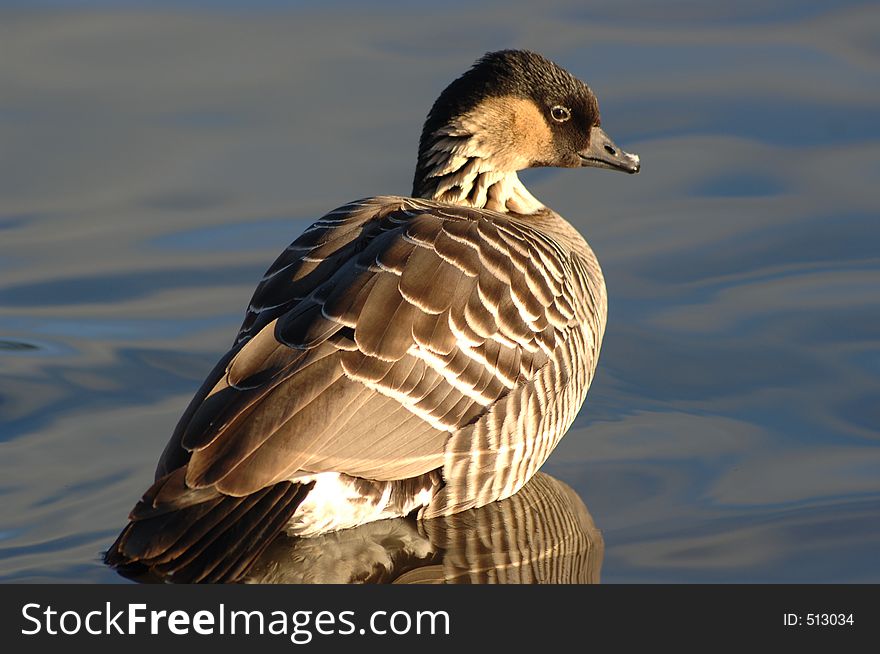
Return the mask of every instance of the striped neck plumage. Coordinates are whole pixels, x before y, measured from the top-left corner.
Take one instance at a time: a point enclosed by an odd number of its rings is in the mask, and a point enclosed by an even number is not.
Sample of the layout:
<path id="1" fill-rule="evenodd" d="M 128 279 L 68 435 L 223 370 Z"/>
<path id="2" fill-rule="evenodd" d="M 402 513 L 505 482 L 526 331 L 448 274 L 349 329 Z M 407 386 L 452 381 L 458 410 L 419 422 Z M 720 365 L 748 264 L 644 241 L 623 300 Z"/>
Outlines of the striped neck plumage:
<path id="1" fill-rule="evenodd" d="M 488 209 L 504 213 L 532 214 L 545 209 L 544 205 L 532 195 L 519 179 L 515 170 L 506 170 L 504 158 L 495 155 L 482 145 L 479 138 L 455 125 L 449 125 L 434 132 L 420 150 L 413 188 L 413 196 L 463 206 Z"/>

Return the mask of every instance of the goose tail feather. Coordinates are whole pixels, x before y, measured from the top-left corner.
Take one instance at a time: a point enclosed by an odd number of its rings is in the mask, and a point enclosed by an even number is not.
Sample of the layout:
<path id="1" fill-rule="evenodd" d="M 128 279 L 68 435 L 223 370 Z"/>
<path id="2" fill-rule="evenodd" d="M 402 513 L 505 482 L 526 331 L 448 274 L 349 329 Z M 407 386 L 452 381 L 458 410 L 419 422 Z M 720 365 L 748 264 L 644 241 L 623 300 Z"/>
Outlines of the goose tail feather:
<path id="1" fill-rule="evenodd" d="M 183 482 L 185 468 L 180 468 L 157 480 L 131 512 L 128 524 L 104 556 L 105 563 L 116 568 L 121 574 L 144 581 L 172 581 L 176 583 L 228 583 L 238 581 L 254 561 L 283 529 L 311 488 L 312 484 L 281 482 L 242 497 L 224 495 L 212 489 L 187 490 Z"/>

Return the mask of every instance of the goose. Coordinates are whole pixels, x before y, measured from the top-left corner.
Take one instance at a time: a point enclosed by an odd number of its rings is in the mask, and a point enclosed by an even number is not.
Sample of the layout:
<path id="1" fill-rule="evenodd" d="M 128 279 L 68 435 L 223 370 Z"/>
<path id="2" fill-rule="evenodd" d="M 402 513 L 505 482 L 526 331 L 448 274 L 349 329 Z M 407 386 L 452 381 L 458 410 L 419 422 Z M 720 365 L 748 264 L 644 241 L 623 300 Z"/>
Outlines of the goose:
<path id="1" fill-rule="evenodd" d="M 516 172 L 532 167 L 599 168 L 638 173 L 640 158 L 619 148 L 602 129 L 596 96 L 586 84 L 538 53 L 506 49 L 486 54 L 441 93 L 426 118 L 420 140 L 411 197 L 375 196 L 346 204 L 317 220 L 281 254 L 259 282 L 231 349 L 220 359 L 186 409 L 159 460 L 154 482 L 129 514 L 129 523 L 105 554 L 105 563 L 125 571 L 142 570 L 175 582 L 237 582 L 276 536 L 313 537 L 379 520 L 411 515 L 428 520 L 480 507 L 512 496 L 533 477 L 575 419 L 593 379 L 606 323 L 607 299 L 603 275 L 592 249 L 572 225 L 526 190 Z"/>

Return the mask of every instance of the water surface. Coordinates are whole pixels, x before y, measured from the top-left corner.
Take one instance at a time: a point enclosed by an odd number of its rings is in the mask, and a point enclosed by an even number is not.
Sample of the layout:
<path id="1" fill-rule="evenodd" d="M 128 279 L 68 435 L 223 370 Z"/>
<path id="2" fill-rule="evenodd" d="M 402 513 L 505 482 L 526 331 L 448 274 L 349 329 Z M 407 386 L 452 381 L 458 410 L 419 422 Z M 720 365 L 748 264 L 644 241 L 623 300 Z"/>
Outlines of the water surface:
<path id="1" fill-rule="evenodd" d="M 605 582 L 657 581 L 880 582 L 880 200 L 880 8 L 873 2 L 708 3 L 564 2 L 445 3 L 434 13 L 390 1 L 366 8 L 353 4 L 214 3 L 0 3 L 0 581 L 118 581 L 98 560 L 149 481 L 157 458 L 187 401 L 233 337 L 253 287 L 272 259 L 313 219 L 348 200 L 372 194 L 408 193 L 421 121 L 439 90 L 482 52 L 509 46 L 540 50 L 589 82 L 599 96 L 606 131 L 622 146 L 641 155 L 644 169 L 637 178 L 598 170 L 536 170 L 523 175 L 535 195 L 570 219 L 588 238 L 604 267 L 610 296 L 609 323 L 596 380 L 575 426 L 543 468 L 578 492 L 606 543 L 600 574 Z"/>

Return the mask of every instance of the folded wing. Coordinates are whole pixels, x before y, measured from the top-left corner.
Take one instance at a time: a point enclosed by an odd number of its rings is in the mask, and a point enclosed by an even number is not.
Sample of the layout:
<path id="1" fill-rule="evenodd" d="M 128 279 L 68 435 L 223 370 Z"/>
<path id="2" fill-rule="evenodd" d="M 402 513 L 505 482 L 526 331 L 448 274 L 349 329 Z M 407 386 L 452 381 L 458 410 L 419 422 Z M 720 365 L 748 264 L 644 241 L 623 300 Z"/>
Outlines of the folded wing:
<path id="1" fill-rule="evenodd" d="M 587 325 L 591 309 L 578 299 L 577 281 L 585 276 L 581 264 L 551 237 L 501 214 L 396 197 L 381 197 L 350 204 L 321 218 L 286 250 L 265 275 L 255 293 L 234 347 L 215 369 L 183 417 L 159 465 L 160 476 L 185 465 L 188 489 L 211 488 L 230 496 L 245 496 L 276 483 L 330 470 L 374 480 L 407 479 L 442 467 L 446 473 L 468 465 L 488 475 L 499 458 L 495 447 L 518 448 L 517 439 L 542 438 L 541 413 L 563 412 L 554 396 L 575 380 L 568 404 L 579 406 L 593 370 L 602 325 Z M 532 428 L 522 423 L 516 436 L 518 413 L 535 417 Z M 465 507 L 467 488 L 461 488 L 453 504 Z"/>

